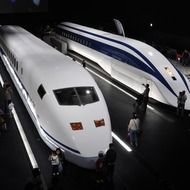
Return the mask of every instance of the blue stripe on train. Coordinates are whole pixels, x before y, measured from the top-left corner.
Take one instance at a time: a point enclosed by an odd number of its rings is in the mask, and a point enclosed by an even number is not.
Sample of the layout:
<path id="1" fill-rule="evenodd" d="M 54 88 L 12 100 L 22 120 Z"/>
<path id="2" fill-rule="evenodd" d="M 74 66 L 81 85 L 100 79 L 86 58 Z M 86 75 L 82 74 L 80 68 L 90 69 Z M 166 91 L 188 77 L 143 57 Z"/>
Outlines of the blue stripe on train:
<path id="1" fill-rule="evenodd" d="M 40 126 L 41 128 L 47 136 L 60 145 L 64 147 L 73 152 L 80 154 L 80 152 L 79 151 L 69 147 L 67 145 L 63 144 L 50 135 L 42 126 Z"/>
<path id="2" fill-rule="evenodd" d="M 82 40 L 89 40 L 87 41 L 91 43 L 90 48 L 91 48 L 102 53 L 107 55 L 124 63 L 126 63 L 130 65 L 143 71 L 148 73 L 154 77 L 155 77 L 164 85 L 170 90 L 170 92 L 176 96 L 178 96 L 176 94 L 168 83 L 157 69 L 143 54 L 133 47 L 125 43 L 96 34 L 91 33 L 80 29 L 62 24 L 62 26 L 65 26 L 91 35 L 117 43 L 129 48 L 130 49 L 132 50 L 142 58 L 150 67 L 149 67 L 142 61 L 137 58 L 131 54 L 125 51 L 107 44 L 83 36 L 66 30 L 65 31 L 70 33 L 70 34 L 74 35 Z M 184 78 L 180 72 L 180 75 L 185 84 L 189 92 L 189 90 L 187 84 Z M 65 30 L 62 27 L 61 31 Z"/>

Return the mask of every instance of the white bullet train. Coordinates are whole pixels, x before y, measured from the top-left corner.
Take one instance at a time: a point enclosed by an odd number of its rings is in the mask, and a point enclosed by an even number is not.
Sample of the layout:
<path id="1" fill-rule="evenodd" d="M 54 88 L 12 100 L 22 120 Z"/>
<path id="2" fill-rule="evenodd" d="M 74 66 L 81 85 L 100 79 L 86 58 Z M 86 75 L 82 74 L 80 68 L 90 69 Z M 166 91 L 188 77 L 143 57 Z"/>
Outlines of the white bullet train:
<path id="1" fill-rule="evenodd" d="M 177 105 L 177 97 L 180 91 L 186 90 L 187 100 L 185 107 L 186 110 L 190 110 L 190 83 L 186 76 L 179 71 L 173 64 L 156 49 L 145 43 L 129 38 L 117 35 L 103 31 L 68 22 L 61 22 L 55 29 L 56 36 L 67 44 L 68 49 L 78 53 L 87 58 L 95 62 L 114 78 L 140 94 L 145 90 L 143 84 L 149 83 L 150 87 L 150 97 L 155 100 L 175 108 Z"/>
<path id="2" fill-rule="evenodd" d="M 110 117 L 104 97 L 96 83 L 89 73 L 83 67 L 50 46 L 24 29 L 18 26 L 7 26 L 0 26 L 0 52 L 1 58 L 9 73 L 41 137 L 48 146 L 52 149 L 59 147 L 64 151 L 67 160 L 81 167 L 91 169 L 95 168 L 95 162 L 97 158 L 99 151 L 106 151 L 112 141 Z"/>

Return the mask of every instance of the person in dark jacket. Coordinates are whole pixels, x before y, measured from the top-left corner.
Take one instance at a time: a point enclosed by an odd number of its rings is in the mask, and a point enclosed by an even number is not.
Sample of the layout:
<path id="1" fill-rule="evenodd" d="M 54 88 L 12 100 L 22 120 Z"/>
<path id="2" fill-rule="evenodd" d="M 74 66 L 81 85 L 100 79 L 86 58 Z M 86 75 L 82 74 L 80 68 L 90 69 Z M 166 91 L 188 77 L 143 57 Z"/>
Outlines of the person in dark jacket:
<path id="1" fill-rule="evenodd" d="M 12 88 L 8 82 L 6 80 L 3 86 L 3 90 L 5 102 L 4 104 L 6 105 L 4 107 L 5 113 L 8 117 L 12 117 L 12 107 L 13 103 L 12 102 L 13 92 Z M 11 108 L 10 106 L 11 104 Z"/>
<path id="2" fill-rule="evenodd" d="M 181 117 L 185 116 L 184 115 L 185 107 L 185 103 L 187 99 L 187 97 L 185 93 L 185 91 L 181 91 L 183 92 L 179 92 L 179 94 L 177 98 L 177 115 Z"/>
<path id="3" fill-rule="evenodd" d="M 114 147 L 113 143 L 110 143 L 109 145 L 109 149 L 107 151 L 105 155 L 105 163 L 107 170 L 106 168 L 107 172 L 106 171 L 107 175 L 106 174 L 108 182 L 113 182 L 113 177 L 115 166 L 116 156 L 117 158 L 116 152 L 114 148 Z"/>
<path id="4" fill-rule="evenodd" d="M 25 185 L 24 190 L 42 190 L 44 189 L 43 186 L 41 178 L 41 174 L 39 168 L 34 168 L 32 171 L 33 176 L 31 180 L 29 180 L 29 182 Z"/>
<path id="5" fill-rule="evenodd" d="M 143 95 L 142 102 L 142 111 L 145 112 L 146 112 L 147 106 L 149 99 L 149 93 L 150 91 L 149 84 L 144 85 L 143 83 L 144 87 L 145 85 L 145 89 L 143 93 L 141 94 Z"/>
<path id="6" fill-rule="evenodd" d="M 96 161 L 96 182 L 99 183 L 103 183 L 104 181 L 104 167 L 105 163 L 104 160 L 104 156 L 103 152 L 100 151 L 98 155 L 98 159 Z"/>
<path id="7" fill-rule="evenodd" d="M 82 65 L 85 69 L 86 67 L 86 61 L 84 59 L 82 62 Z"/>

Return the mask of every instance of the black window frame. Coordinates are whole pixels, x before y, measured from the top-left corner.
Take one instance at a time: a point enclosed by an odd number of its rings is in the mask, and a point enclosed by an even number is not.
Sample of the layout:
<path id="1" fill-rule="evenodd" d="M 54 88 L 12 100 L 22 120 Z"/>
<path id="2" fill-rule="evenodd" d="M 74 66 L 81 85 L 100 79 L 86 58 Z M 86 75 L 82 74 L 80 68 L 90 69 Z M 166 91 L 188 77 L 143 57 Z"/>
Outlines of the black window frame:
<path id="1" fill-rule="evenodd" d="M 37 90 L 38 93 L 41 99 L 43 98 L 46 93 L 46 91 L 43 85 L 41 83 Z"/>

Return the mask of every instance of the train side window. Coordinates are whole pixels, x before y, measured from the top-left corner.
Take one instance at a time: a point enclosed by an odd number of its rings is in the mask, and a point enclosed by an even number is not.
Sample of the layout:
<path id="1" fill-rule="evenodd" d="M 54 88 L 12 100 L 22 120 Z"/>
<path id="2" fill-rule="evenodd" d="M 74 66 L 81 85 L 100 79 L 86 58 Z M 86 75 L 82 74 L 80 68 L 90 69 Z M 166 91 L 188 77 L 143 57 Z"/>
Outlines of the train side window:
<path id="1" fill-rule="evenodd" d="M 16 61 L 16 69 L 18 72 L 18 61 Z"/>
<path id="2" fill-rule="evenodd" d="M 173 75 L 172 78 L 173 80 L 177 80 Z"/>
<path id="3" fill-rule="evenodd" d="M 42 84 L 41 84 L 38 89 L 37 91 L 41 99 L 43 98 L 43 97 L 46 93 L 46 92 Z"/>
<path id="4" fill-rule="evenodd" d="M 21 74 L 23 74 L 23 68 L 21 68 Z"/>

